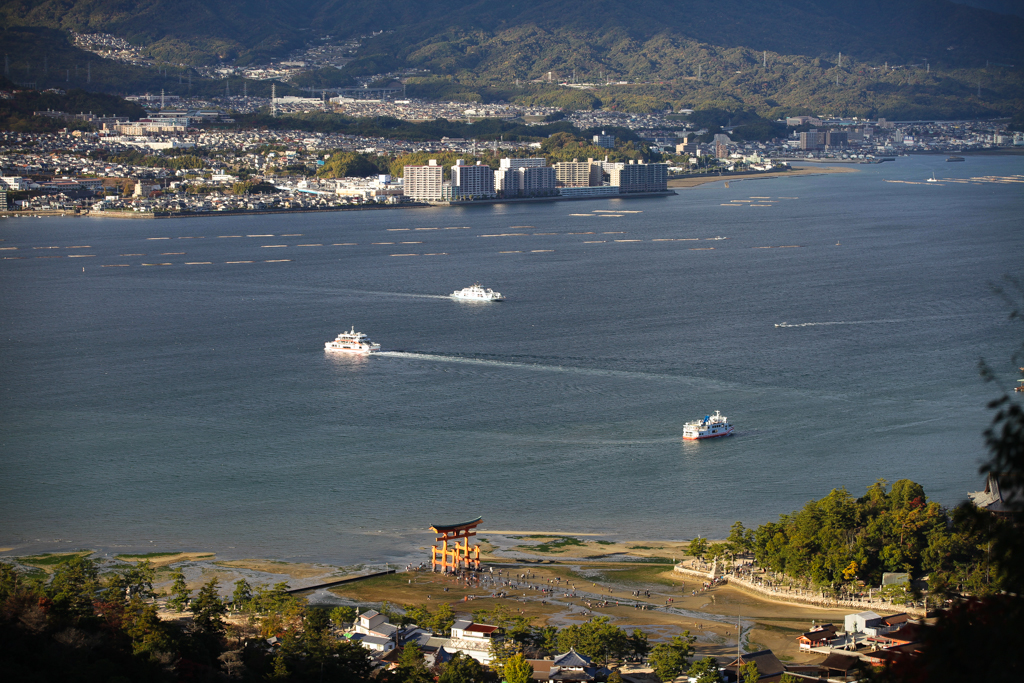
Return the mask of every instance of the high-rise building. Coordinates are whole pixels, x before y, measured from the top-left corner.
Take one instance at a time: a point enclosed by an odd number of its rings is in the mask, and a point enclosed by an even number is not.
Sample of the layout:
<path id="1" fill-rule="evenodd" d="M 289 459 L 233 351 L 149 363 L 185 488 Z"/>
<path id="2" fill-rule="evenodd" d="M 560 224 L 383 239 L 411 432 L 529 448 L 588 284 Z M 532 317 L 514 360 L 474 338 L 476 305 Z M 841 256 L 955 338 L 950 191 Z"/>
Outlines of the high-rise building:
<path id="1" fill-rule="evenodd" d="M 499 169 L 512 169 L 536 167 L 546 167 L 547 163 L 545 158 L 542 157 L 538 158 L 504 158 L 499 161 Z"/>
<path id="2" fill-rule="evenodd" d="M 609 149 L 614 149 L 615 143 L 615 137 L 612 135 L 607 135 L 604 130 L 599 134 L 593 136 L 593 145 Z"/>
<path id="3" fill-rule="evenodd" d="M 839 131 L 829 130 L 825 136 L 825 145 L 829 148 L 835 149 L 840 148 L 844 148 L 848 146 L 849 138 L 848 133 Z"/>
<path id="4" fill-rule="evenodd" d="M 619 193 L 666 191 L 667 187 L 668 164 L 659 163 L 647 164 L 633 161 L 626 164 L 622 164 L 620 168 L 613 168 L 609 170 L 610 185 L 619 187 Z"/>
<path id="5" fill-rule="evenodd" d="M 554 195 L 557 191 L 556 173 L 554 168 L 547 166 L 538 167 L 522 167 L 518 169 L 520 193 L 525 196 L 543 196 Z"/>
<path id="6" fill-rule="evenodd" d="M 820 149 L 824 142 L 823 137 L 815 128 L 808 131 L 800 133 L 800 150 L 811 150 Z"/>
<path id="7" fill-rule="evenodd" d="M 521 196 L 530 197 L 554 195 L 557 191 L 555 170 L 551 167 L 542 165 L 535 165 L 526 167 L 510 168 L 502 168 L 494 172 L 495 191 L 503 197 L 516 197 Z"/>
<path id="8" fill-rule="evenodd" d="M 503 167 L 494 172 L 494 187 L 495 191 L 498 196 L 508 198 L 520 196 L 519 173 L 519 168 L 514 168 Z"/>
<path id="9" fill-rule="evenodd" d="M 428 165 L 424 166 L 405 166 L 403 176 L 404 196 L 417 201 L 438 201 L 442 199 L 443 195 L 442 185 L 443 181 L 443 168 L 437 165 L 436 160 L 429 160 Z"/>
<path id="10" fill-rule="evenodd" d="M 592 158 L 583 163 L 575 159 L 571 162 L 559 162 L 554 165 L 557 183 L 561 186 L 570 187 L 598 186 L 602 184 L 603 176 L 600 164 L 595 164 Z"/>
<path id="11" fill-rule="evenodd" d="M 452 167 L 452 184 L 457 199 L 476 197 L 483 198 L 493 198 L 495 194 L 494 170 L 478 161 L 475 165 L 465 165 L 464 161 L 460 159 Z"/>

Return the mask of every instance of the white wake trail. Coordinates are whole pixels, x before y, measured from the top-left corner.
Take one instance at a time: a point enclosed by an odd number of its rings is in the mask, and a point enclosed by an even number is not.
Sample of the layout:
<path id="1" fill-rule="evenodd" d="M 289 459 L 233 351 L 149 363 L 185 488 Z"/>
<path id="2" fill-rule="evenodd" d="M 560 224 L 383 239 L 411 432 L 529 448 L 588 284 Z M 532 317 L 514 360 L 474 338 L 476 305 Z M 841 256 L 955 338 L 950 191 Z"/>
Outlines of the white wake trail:
<path id="1" fill-rule="evenodd" d="M 775 324 L 775 328 L 795 328 L 817 326 L 856 325 L 889 324 L 893 324 L 931 320 L 948 319 L 957 316 L 926 316 L 922 317 L 872 320 L 850 321 L 831 321 L 815 322 L 793 323 L 785 322 Z"/>

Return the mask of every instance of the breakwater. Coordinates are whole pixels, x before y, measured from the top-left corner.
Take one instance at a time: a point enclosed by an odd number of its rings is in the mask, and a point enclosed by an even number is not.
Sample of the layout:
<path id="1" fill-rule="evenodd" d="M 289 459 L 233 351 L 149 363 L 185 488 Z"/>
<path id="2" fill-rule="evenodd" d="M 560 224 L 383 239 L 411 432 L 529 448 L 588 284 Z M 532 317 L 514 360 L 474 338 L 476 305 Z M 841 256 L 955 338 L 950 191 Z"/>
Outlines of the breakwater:
<path id="1" fill-rule="evenodd" d="M 850 608 L 858 612 L 870 610 L 883 615 L 904 612 L 911 615 L 921 617 L 927 616 L 927 612 L 924 608 L 907 605 L 898 605 L 890 601 L 871 599 L 841 599 L 825 596 L 819 591 L 779 586 L 766 586 L 761 583 L 729 573 L 719 577 L 730 586 L 769 600 L 794 604 L 801 604 L 830 609 Z M 713 578 L 712 573 L 700 571 L 677 564 L 673 570 L 678 573 L 709 579 Z"/>

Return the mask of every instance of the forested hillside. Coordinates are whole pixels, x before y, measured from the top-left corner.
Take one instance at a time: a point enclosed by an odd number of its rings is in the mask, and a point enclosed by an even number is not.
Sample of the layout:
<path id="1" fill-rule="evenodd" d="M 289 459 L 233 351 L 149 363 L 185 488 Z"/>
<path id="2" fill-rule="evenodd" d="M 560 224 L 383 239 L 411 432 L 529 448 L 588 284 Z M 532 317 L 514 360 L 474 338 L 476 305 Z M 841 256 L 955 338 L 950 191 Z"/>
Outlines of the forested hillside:
<path id="1" fill-rule="evenodd" d="M 336 0 L 318 2 L 231 0 L 203 3 L 192 0 L 0 0 L 11 79 L 53 86 L 58 74 L 70 85 L 119 92 L 161 88 L 184 95 L 188 65 L 263 63 L 305 45 L 356 38 L 362 42 L 355 59 L 339 70 L 329 67 L 298 77 L 297 84 L 323 88 L 351 84 L 354 77 L 417 68 L 429 73 L 409 80 L 409 96 L 483 102 L 501 100 L 578 109 L 604 108 L 638 112 L 675 108 L 748 108 L 763 116 L 802 113 L 919 118 L 969 118 L 1011 114 L 1024 110 L 1024 19 L 942 0 L 840 2 L 836 0 L 780 0 L 771 4 L 754 0 L 639 0 L 627 6 L 608 0 L 594 0 L 584 8 L 564 0 L 499 3 L 432 0 L 428 3 Z M 68 44 L 65 31 L 110 32 L 144 48 L 158 68 L 118 67 L 116 79 L 103 72 L 112 68 L 107 60 L 93 59 L 94 76 L 86 85 L 83 67 L 89 56 Z M 192 93 L 240 87 L 194 82 Z M 557 86 L 565 81 L 599 84 L 590 90 Z"/>

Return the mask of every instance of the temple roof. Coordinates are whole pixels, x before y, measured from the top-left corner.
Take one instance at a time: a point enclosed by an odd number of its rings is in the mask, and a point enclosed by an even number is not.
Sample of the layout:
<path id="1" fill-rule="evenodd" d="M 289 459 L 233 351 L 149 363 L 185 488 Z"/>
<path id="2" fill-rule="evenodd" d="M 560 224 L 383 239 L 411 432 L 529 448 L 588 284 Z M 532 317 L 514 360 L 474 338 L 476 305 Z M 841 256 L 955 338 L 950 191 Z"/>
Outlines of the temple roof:
<path id="1" fill-rule="evenodd" d="M 574 649 L 570 649 L 570 651 L 555 657 L 553 665 L 564 668 L 584 668 L 590 666 L 591 662 L 590 658 L 579 654 Z"/>
<path id="2" fill-rule="evenodd" d="M 430 529 L 436 532 L 441 533 L 448 531 L 456 531 L 465 528 L 470 528 L 477 525 L 482 521 L 482 517 L 478 517 L 472 520 L 455 524 L 435 524 L 430 526 Z"/>

